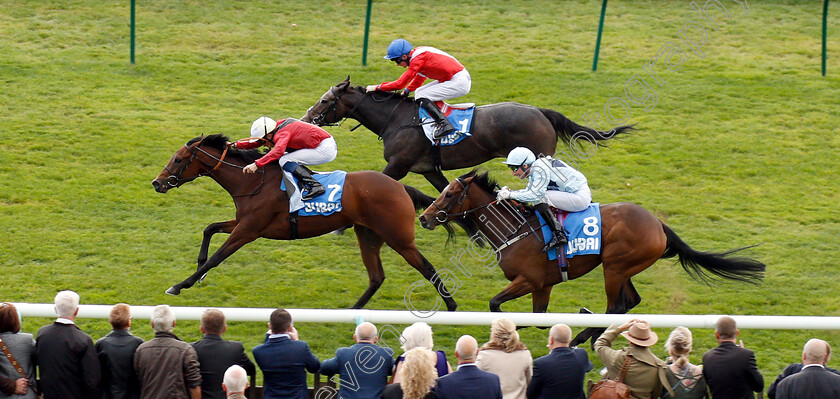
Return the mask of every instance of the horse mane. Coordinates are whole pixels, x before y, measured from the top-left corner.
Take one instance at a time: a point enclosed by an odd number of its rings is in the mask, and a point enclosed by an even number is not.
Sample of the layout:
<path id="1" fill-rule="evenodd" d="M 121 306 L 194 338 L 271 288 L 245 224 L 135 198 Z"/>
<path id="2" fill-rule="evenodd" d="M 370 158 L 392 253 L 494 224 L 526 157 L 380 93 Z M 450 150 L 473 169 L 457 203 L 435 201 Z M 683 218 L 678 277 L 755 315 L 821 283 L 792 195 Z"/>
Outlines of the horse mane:
<path id="1" fill-rule="evenodd" d="M 377 93 L 390 95 L 386 98 L 391 98 L 396 97 L 401 95 L 396 92 L 387 92 L 377 91 L 368 93 L 364 87 L 360 85 L 355 86 L 348 86 L 348 89 L 350 89 L 361 92 L 364 96 L 371 95 Z M 403 99 L 413 101 L 415 103 L 416 99 L 412 97 L 406 97 Z"/>
<path id="2" fill-rule="evenodd" d="M 202 136 L 196 137 L 187 142 L 187 147 L 199 141 L 204 145 L 223 151 L 225 150 L 226 144 L 230 139 L 226 136 L 222 134 L 213 134 L 206 136 Z M 264 154 L 257 150 L 242 150 L 233 148 L 229 148 L 226 156 L 236 156 L 248 163 L 252 162 L 262 157 Z"/>
<path id="3" fill-rule="evenodd" d="M 465 179 L 470 177 L 474 177 L 472 182 L 489 194 L 493 195 L 495 198 L 496 192 L 499 187 L 497 181 L 489 175 L 489 171 L 480 172 L 479 168 L 476 168 L 466 174 L 458 178 L 461 179 Z"/>

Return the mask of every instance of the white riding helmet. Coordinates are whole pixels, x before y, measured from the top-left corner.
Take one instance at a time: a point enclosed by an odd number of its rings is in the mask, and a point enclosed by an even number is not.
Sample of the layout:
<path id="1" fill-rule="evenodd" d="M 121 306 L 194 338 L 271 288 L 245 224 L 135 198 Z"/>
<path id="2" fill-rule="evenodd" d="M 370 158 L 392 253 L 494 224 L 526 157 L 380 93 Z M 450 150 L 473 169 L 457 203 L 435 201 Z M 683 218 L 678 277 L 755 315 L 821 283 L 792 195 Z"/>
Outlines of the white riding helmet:
<path id="1" fill-rule="evenodd" d="M 271 132 L 275 129 L 276 125 L 276 121 L 268 117 L 261 117 L 254 121 L 251 127 L 250 133 L 252 138 L 263 138 L 267 134 Z"/>
<path id="2" fill-rule="evenodd" d="M 509 165 L 518 166 L 525 165 L 529 165 L 535 162 L 536 158 L 533 152 L 529 149 L 525 147 L 515 147 L 509 154 L 507 158 L 503 163 Z"/>

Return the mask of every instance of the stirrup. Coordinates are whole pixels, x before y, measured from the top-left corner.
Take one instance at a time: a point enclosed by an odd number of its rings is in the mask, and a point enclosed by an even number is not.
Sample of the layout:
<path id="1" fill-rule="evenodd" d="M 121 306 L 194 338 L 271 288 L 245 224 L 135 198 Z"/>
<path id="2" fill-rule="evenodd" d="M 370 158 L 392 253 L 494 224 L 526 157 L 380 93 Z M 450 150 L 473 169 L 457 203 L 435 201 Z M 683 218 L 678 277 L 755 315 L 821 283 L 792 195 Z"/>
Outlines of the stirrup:
<path id="1" fill-rule="evenodd" d="M 441 123 L 435 128 L 433 135 L 433 140 L 439 140 L 443 138 L 456 131 L 456 129 L 449 124 Z"/>
<path id="2" fill-rule="evenodd" d="M 307 201 L 317 197 L 325 193 L 325 189 L 322 184 L 314 187 L 309 187 L 306 194 L 301 196 L 302 201 Z"/>

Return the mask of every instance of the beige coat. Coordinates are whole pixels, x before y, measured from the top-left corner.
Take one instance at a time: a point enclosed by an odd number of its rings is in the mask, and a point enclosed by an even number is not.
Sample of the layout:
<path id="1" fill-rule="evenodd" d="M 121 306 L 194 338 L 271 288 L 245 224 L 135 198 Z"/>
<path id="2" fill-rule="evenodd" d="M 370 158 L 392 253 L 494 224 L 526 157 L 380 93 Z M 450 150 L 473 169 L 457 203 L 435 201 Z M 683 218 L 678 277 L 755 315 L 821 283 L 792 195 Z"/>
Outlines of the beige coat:
<path id="1" fill-rule="evenodd" d="M 623 365 L 628 354 L 633 357 L 623 382 L 630 387 L 632 397 L 638 399 L 652 399 L 660 397 L 664 380 L 667 385 L 665 373 L 666 364 L 654 355 L 649 349 L 633 345 L 617 350 L 611 348 L 612 343 L 617 337 L 620 331 L 616 325 L 611 325 L 598 339 L 595 344 L 595 351 L 608 370 L 608 378 L 615 379 Z"/>
<path id="2" fill-rule="evenodd" d="M 533 361 L 529 350 L 519 350 L 508 353 L 501 350 L 493 349 L 484 349 L 479 351 L 476 362 L 477 367 L 482 370 L 496 374 L 500 380 L 503 395 L 503 399 L 526 399 L 526 389 L 532 378 L 532 367 Z"/>

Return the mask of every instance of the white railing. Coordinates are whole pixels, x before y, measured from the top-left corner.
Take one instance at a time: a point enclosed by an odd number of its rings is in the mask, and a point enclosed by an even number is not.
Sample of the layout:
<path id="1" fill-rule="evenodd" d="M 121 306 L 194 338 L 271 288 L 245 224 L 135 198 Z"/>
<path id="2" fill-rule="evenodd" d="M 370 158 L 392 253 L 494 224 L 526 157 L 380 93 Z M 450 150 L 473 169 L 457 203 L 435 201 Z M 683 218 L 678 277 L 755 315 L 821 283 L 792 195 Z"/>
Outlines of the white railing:
<path id="1" fill-rule="evenodd" d="M 620 324 L 634 318 L 646 320 L 654 327 L 670 327 L 683 326 L 691 328 L 713 328 L 720 315 L 604 314 L 550 313 L 543 314 L 506 312 L 502 313 L 458 311 L 454 312 L 442 311 L 424 313 L 413 311 L 350 309 L 287 309 L 296 322 L 337 323 L 356 323 L 367 321 L 377 324 L 409 324 L 419 321 L 442 325 L 489 325 L 495 319 L 502 317 L 510 319 L 519 326 L 551 326 L 561 322 L 572 327 L 605 327 L 611 324 Z M 820 316 L 775 316 L 729 315 L 735 319 L 739 328 L 746 329 L 840 330 L 840 317 Z M 228 321 L 266 322 L 274 308 L 217 308 L 224 313 Z M 13 303 L 22 317 L 55 317 L 54 304 Z M 90 318 L 107 319 L 112 305 L 83 305 L 79 307 L 78 318 Z M 202 313 L 209 307 L 172 307 L 178 320 L 200 320 Z M 131 306 L 132 316 L 136 319 L 149 319 L 154 306 Z"/>

